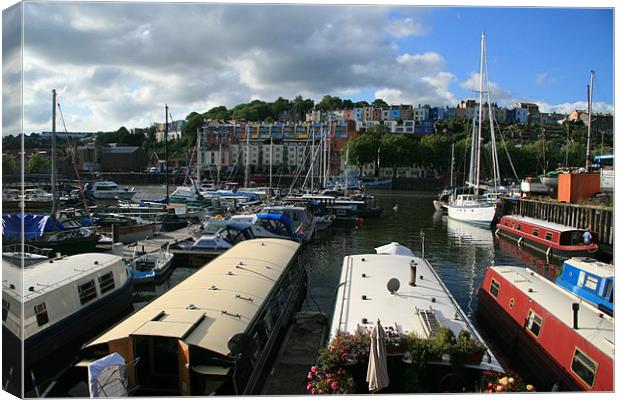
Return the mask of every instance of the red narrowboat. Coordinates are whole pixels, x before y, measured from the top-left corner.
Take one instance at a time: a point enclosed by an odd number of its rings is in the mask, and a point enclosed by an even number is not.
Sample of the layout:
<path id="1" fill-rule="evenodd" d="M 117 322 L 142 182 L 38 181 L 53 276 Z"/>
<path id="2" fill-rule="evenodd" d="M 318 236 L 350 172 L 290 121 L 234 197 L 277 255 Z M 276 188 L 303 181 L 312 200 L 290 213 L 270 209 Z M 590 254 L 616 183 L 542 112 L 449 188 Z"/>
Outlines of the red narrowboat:
<path id="1" fill-rule="evenodd" d="M 478 293 L 478 318 L 484 325 L 496 330 L 499 338 L 506 351 L 527 367 L 530 373 L 549 386 L 543 390 L 550 390 L 552 385 L 558 390 L 613 391 L 614 343 L 614 319 L 543 277 L 527 268 L 506 266 L 488 268 Z"/>
<path id="2" fill-rule="evenodd" d="M 553 258 L 560 260 L 568 259 L 572 257 L 593 257 L 598 250 L 598 245 L 592 241 L 591 243 L 584 243 L 583 236 L 586 230 L 533 218 L 515 215 L 507 215 L 502 217 L 496 227 L 496 234 L 507 238 L 516 241 L 519 245 L 523 245 L 546 255 L 548 259 Z"/>

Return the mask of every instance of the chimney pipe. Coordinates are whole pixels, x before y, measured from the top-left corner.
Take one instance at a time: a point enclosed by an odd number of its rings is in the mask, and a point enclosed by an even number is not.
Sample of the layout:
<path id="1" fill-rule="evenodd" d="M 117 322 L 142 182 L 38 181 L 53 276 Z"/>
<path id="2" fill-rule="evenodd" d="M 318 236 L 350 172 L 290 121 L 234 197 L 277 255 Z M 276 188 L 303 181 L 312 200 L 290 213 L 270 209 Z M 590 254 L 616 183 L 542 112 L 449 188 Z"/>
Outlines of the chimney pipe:
<path id="1" fill-rule="evenodd" d="M 578 317 L 579 303 L 572 303 L 573 317 L 573 327 L 576 331 L 578 328 Z"/>
<path id="2" fill-rule="evenodd" d="M 416 278 L 417 264 L 413 261 L 411 261 L 410 266 L 410 272 L 409 285 L 412 286 L 416 286 Z"/>

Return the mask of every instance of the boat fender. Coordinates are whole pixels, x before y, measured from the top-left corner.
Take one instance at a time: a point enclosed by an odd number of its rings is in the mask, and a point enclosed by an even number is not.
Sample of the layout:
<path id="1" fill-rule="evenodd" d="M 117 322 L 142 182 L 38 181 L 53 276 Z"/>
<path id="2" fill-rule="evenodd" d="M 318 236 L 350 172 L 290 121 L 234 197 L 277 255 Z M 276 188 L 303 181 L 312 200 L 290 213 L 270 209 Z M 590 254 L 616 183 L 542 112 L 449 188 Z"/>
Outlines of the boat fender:
<path id="1" fill-rule="evenodd" d="M 552 248 L 550 247 L 549 246 L 546 252 L 546 256 L 547 260 L 549 260 L 551 256 L 552 252 Z"/>
<path id="2" fill-rule="evenodd" d="M 518 247 L 519 245 L 520 247 L 523 240 L 523 236 L 522 236 L 518 239 L 517 243 Z"/>

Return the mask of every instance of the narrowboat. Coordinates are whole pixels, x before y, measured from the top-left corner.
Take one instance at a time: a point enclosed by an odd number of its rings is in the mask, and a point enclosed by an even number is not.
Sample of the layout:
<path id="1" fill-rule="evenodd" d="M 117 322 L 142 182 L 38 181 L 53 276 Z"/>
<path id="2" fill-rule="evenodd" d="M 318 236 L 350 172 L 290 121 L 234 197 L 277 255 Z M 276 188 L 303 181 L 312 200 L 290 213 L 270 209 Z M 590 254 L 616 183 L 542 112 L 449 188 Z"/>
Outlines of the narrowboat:
<path id="1" fill-rule="evenodd" d="M 493 266 L 488 268 L 478 292 L 478 320 L 496 332 L 499 341 L 515 363 L 520 362 L 528 373 L 537 380 L 537 390 L 578 391 L 613 391 L 614 346 L 614 319 L 528 268 L 509 266 Z"/>
<path id="2" fill-rule="evenodd" d="M 303 302 L 306 288 L 306 272 L 299 259 L 301 244 L 289 240 L 277 239 L 256 239 L 240 243 L 100 336 L 84 346 L 80 356 L 82 360 L 73 367 L 82 369 L 81 380 L 86 381 L 88 361 L 117 352 L 127 361 L 139 359 L 135 367 L 127 367 L 126 372 L 130 392 L 138 387 L 136 394 L 197 395 L 223 394 L 234 395 L 259 393 L 270 363 L 286 330 L 290 318 Z"/>
<path id="3" fill-rule="evenodd" d="M 14 265 L 3 260 L 3 337 L 6 346 L 21 346 L 20 336 L 24 338 L 24 369 L 26 376 L 30 376 L 30 370 L 40 361 L 47 363 L 51 354 L 65 345 L 83 339 L 89 327 L 99 327 L 119 316 L 132 307 L 133 282 L 130 271 L 121 257 L 103 253 L 88 253 L 77 255 L 59 257 L 23 268 Z"/>
<path id="4" fill-rule="evenodd" d="M 501 218 L 496 228 L 496 234 L 500 235 L 515 241 L 520 245 L 524 245 L 536 251 L 543 253 L 549 258 L 555 258 L 561 260 L 579 256 L 593 256 L 598 250 L 598 245 L 594 243 L 585 244 L 583 240 L 583 235 L 586 230 L 546 221 L 529 217 L 514 215 L 506 215 Z"/>
<path id="5" fill-rule="evenodd" d="M 343 262 L 330 329 L 330 339 L 336 338 L 341 333 L 355 334 L 359 329 L 372 330 L 379 318 L 385 328 L 400 335 L 414 334 L 419 338 L 428 339 L 434 336 L 442 329 L 449 329 L 456 338 L 464 330 L 481 345 L 478 359 L 465 362 L 457 380 L 459 386 L 450 388 L 441 386 L 448 381 L 453 381 L 454 374 L 448 354 L 427 362 L 434 372 L 432 385 L 439 384 L 432 391 L 456 390 L 461 393 L 465 387 L 469 390 L 476 390 L 474 382 L 479 379 L 482 371 L 492 371 L 503 372 L 503 368 L 467 316 L 460 307 L 429 262 L 424 258 L 417 257 L 407 248 L 396 243 L 376 248 L 377 254 L 364 254 L 345 256 Z M 388 351 L 388 364 L 392 358 L 401 365 L 409 359 L 403 351 Z"/>
<path id="6" fill-rule="evenodd" d="M 613 302 L 614 270 L 613 265 L 604 263 L 591 258 L 572 258 L 564 262 L 561 275 L 556 279 L 556 283 L 565 289 L 597 307 L 602 311 L 613 317 L 614 306 Z"/>

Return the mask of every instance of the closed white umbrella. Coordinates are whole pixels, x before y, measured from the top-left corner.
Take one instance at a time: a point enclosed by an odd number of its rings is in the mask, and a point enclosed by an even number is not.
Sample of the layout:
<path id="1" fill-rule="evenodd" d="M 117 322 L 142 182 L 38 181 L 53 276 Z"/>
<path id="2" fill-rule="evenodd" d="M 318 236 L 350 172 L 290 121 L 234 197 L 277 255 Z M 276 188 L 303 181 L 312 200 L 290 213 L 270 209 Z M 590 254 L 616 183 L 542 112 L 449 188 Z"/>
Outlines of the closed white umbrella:
<path id="1" fill-rule="evenodd" d="M 400 255 L 409 256 L 413 256 L 413 252 L 408 248 L 402 245 L 397 242 L 393 242 L 376 248 L 375 247 L 375 251 L 379 254 Z"/>
<path id="2" fill-rule="evenodd" d="M 389 386 L 389 378 L 387 366 L 387 357 L 385 343 L 385 332 L 378 319 L 377 322 L 371 333 L 371 340 L 369 356 L 369 360 L 366 380 L 369 385 L 369 391 L 373 393 L 385 387 Z"/>

